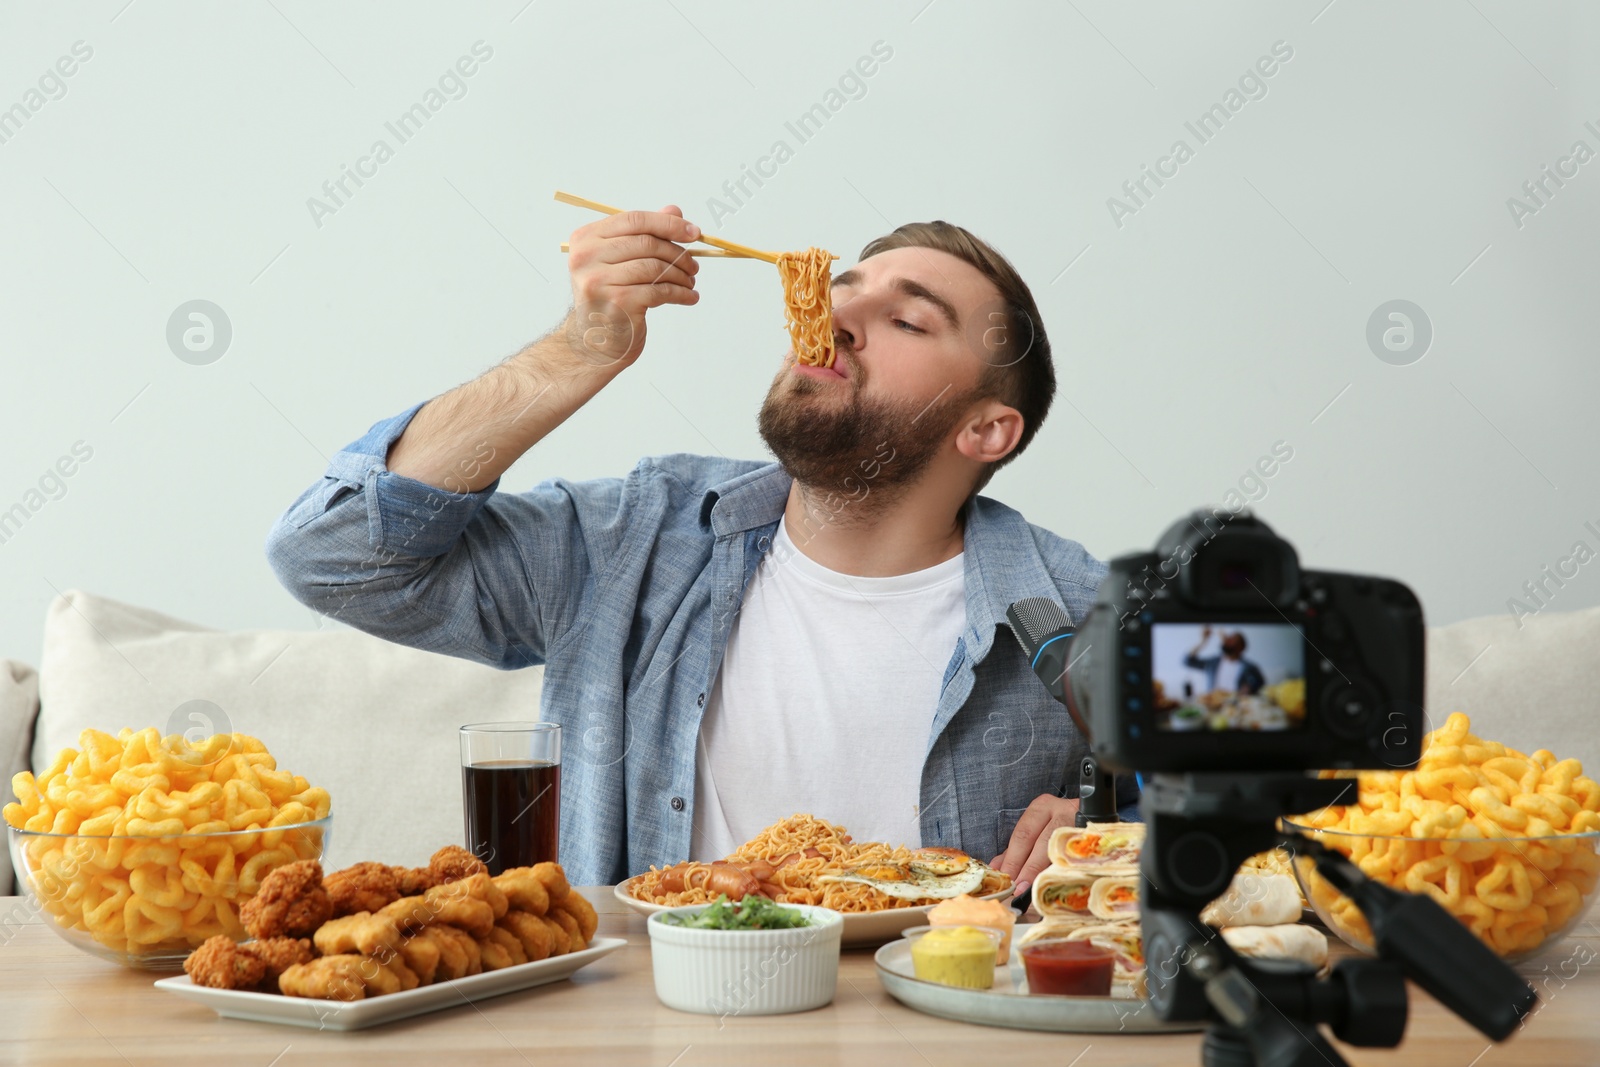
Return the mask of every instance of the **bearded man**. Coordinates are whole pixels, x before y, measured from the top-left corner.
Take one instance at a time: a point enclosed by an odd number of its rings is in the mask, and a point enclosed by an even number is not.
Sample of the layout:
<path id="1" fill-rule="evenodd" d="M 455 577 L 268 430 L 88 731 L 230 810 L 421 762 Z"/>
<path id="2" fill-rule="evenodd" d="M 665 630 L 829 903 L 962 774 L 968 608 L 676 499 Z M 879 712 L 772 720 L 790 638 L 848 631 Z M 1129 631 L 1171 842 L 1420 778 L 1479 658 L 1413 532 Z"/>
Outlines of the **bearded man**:
<path id="1" fill-rule="evenodd" d="M 945 222 L 907 224 L 871 242 L 831 286 L 836 361 L 826 369 L 784 358 L 760 410 L 759 429 L 776 462 L 676 454 L 643 459 L 625 478 L 545 481 L 524 492 L 497 491 L 502 472 L 642 356 L 648 311 L 665 304 L 695 305 L 698 264 L 684 249 L 700 232 L 671 204 L 659 212 L 629 211 L 583 226 L 569 237 L 573 309 L 561 326 L 477 379 L 379 423 L 333 458 L 324 476 L 283 513 L 268 538 L 268 557 L 285 588 L 310 608 L 387 639 L 508 669 L 545 665 L 541 717 L 566 727 L 561 806 L 562 860 L 574 884 L 611 884 L 654 865 L 721 858 L 768 824 L 801 812 L 844 825 L 858 841 L 953 847 L 992 861 L 1017 879 L 1019 893 L 1045 864 L 1050 830 L 1074 822 L 1077 761 L 1087 747 L 1004 628 L 1006 607 L 1020 598 L 1051 596 L 1075 622 L 1085 615 L 1106 568 L 1079 544 L 1040 528 L 978 490 L 1034 438 L 1056 390 L 1048 340 L 1031 293 L 1006 258 L 964 229 Z"/>

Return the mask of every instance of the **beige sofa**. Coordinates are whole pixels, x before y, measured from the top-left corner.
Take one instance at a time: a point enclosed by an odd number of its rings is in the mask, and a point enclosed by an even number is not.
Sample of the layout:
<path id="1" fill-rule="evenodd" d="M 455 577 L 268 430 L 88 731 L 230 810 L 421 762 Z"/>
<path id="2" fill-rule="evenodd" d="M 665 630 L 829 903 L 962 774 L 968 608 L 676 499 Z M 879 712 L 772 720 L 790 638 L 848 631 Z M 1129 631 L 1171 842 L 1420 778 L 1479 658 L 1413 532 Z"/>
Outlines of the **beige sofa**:
<path id="1" fill-rule="evenodd" d="M 283 766 L 329 789 L 335 801 L 329 862 L 340 865 L 364 858 L 415 865 L 442 843 L 461 840 L 462 824 L 456 728 L 468 722 L 539 718 L 542 668 L 505 672 L 402 647 L 351 630 L 218 632 L 139 607 L 72 590 L 54 601 L 47 612 L 41 668 L 0 659 L 0 762 L 8 802 L 11 773 L 47 764 L 87 726 L 105 730 L 156 725 L 165 733 L 210 728 L 235 730 L 262 738 Z M 1528 751 L 1542 746 L 1600 768 L 1600 733 L 1594 726 L 1594 706 L 1600 687 L 1600 609 L 1527 618 L 1521 627 L 1507 614 L 1429 629 L 1426 709 L 1431 727 L 1455 709 L 1471 714 L 1476 732 Z M 10 884 L 9 860 L 0 857 L 0 893 Z"/>

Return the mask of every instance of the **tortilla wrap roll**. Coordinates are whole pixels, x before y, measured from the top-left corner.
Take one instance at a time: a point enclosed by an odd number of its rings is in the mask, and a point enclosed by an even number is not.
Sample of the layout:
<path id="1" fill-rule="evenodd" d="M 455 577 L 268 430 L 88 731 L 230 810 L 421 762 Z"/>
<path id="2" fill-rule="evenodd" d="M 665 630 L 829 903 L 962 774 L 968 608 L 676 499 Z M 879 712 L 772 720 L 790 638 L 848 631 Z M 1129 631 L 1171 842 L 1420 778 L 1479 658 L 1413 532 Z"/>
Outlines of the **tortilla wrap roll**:
<path id="1" fill-rule="evenodd" d="M 1035 908 L 1043 918 L 1079 916 L 1085 918 L 1093 917 L 1089 907 L 1089 895 L 1099 875 L 1053 865 L 1036 876 L 1033 885 L 1033 900 Z"/>
<path id="2" fill-rule="evenodd" d="M 1118 869 L 1138 864 L 1140 849 L 1144 842 L 1146 826 L 1142 823 L 1091 823 L 1084 827 L 1059 827 L 1052 833 L 1048 848 L 1049 857 L 1053 863 L 1070 869 L 1103 873 L 1124 873 Z"/>
<path id="3" fill-rule="evenodd" d="M 1203 909 L 1200 916 L 1202 921 L 1214 927 L 1270 926 L 1295 922 L 1302 916 L 1300 895 L 1294 879 L 1287 875 L 1240 872 L 1235 874 L 1227 891 Z"/>
<path id="4" fill-rule="evenodd" d="M 1106 921 L 1124 921 L 1136 919 L 1140 916 L 1140 880 L 1137 874 L 1119 877 L 1106 876 L 1096 879 L 1088 895 L 1088 910 L 1095 916 Z"/>
<path id="5" fill-rule="evenodd" d="M 1017 948 L 1042 940 L 1064 940 L 1072 933 L 1080 929 L 1104 926 L 1104 921 L 1089 915 L 1075 916 L 1046 917 L 1040 922 L 1026 927 L 1015 943 Z M 1127 924 L 1137 932 L 1138 927 L 1134 924 Z"/>
<path id="6" fill-rule="evenodd" d="M 1145 966 L 1142 944 L 1141 926 L 1134 923 L 1112 923 L 1098 925 L 1082 926 L 1068 933 L 1065 941 L 1086 941 L 1112 952 L 1114 957 L 1114 982 L 1133 982 L 1143 977 Z"/>
<path id="7" fill-rule="evenodd" d="M 1326 935 L 1311 927 L 1298 924 L 1284 924 L 1271 926 L 1224 927 L 1221 931 L 1223 938 L 1239 955 L 1252 958 L 1290 960 L 1306 963 L 1321 971 L 1328 963 L 1328 948 Z"/>

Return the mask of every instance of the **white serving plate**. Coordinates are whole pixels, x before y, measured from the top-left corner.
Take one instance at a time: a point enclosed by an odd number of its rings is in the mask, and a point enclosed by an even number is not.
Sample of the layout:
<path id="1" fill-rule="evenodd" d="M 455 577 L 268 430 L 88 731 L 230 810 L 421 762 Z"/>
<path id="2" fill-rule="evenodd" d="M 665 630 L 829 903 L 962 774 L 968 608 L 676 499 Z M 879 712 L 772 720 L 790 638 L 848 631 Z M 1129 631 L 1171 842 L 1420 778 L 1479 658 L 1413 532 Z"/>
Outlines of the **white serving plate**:
<path id="1" fill-rule="evenodd" d="M 902 939 L 880 947 L 875 956 L 877 973 L 887 992 L 914 1010 L 959 1021 L 1006 1028 L 1061 1032 L 1107 1033 L 1170 1033 L 1200 1030 L 1203 1022 L 1170 1023 L 1160 1019 L 1148 1001 L 1132 996 L 1087 997 L 1027 995 L 1026 973 L 1015 945 L 1030 926 L 1020 925 L 1014 928 L 1011 957 L 1006 966 L 997 966 L 994 987 L 990 990 L 963 989 L 916 979 L 910 953 L 910 942 Z"/>
<path id="2" fill-rule="evenodd" d="M 292 997 L 278 994 L 217 989 L 193 984 L 187 975 L 159 979 L 154 986 L 211 1008 L 223 1017 L 328 1030 L 357 1030 L 566 979 L 581 968 L 626 945 L 625 938 L 598 937 L 584 950 L 400 992 L 350 1002 Z"/>
<path id="3" fill-rule="evenodd" d="M 843 913 L 842 947 L 855 947 L 879 945 L 898 938 L 905 929 L 926 924 L 926 914 L 934 905 L 887 909 L 877 912 Z M 614 896 L 632 910 L 647 917 L 657 912 L 670 910 L 669 906 L 656 904 L 634 898 L 629 891 L 632 885 L 640 876 L 635 876 L 615 886 Z M 1014 893 L 1010 887 L 980 898 L 1006 900 Z"/>

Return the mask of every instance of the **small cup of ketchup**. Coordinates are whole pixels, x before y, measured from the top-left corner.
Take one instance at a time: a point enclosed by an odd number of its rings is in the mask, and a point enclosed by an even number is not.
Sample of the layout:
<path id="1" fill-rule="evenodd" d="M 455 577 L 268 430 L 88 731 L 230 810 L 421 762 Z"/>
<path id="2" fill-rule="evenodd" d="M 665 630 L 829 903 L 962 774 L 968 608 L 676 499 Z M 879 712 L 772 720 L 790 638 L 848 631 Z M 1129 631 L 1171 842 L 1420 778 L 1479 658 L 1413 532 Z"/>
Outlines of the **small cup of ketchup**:
<path id="1" fill-rule="evenodd" d="M 1019 951 L 1027 976 L 1029 994 L 1085 996 L 1110 996 L 1114 962 L 1113 952 L 1085 941 L 1046 940 L 1023 946 Z"/>

